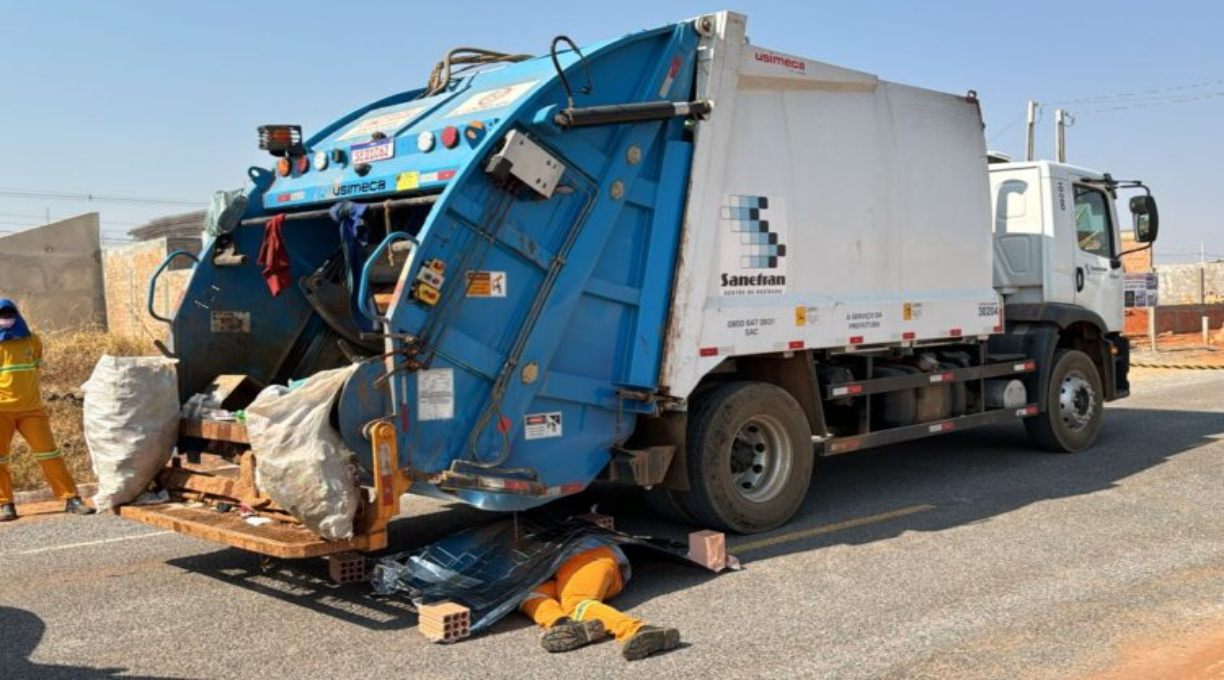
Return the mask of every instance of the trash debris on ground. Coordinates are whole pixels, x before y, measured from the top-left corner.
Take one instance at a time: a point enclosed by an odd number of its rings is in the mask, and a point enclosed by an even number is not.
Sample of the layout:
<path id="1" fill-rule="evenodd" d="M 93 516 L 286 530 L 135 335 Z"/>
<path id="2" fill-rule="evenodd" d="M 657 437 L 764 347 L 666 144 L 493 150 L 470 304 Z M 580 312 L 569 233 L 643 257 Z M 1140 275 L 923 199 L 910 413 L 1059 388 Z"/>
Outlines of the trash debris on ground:
<path id="1" fill-rule="evenodd" d="M 449 601 L 471 609 L 471 633 L 481 632 L 515 609 L 529 592 L 552 577 L 565 561 L 590 547 L 589 539 L 594 538 L 612 545 L 646 548 L 663 557 L 689 563 L 689 546 L 675 541 L 620 533 L 579 518 L 560 519 L 541 514 L 526 514 L 465 530 L 423 548 L 383 558 L 375 567 L 371 579 L 375 592 L 380 595 L 403 594 L 419 609 L 431 603 Z M 728 559 L 725 566 L 738 570 L 738 561 Z"/>
<path id="2" fill-rule="evenodd" d="M 99 488 L 92 501 L 100 512 L 136 499 L 148 486 L 173 453 L 179 430 L 180 413 L 175 361 L 159 357 L 118 357 L 106 355 L 98 361 L 90 378 L 84 385 L 83 429 Z"/>
<path id="3" fill-rule="evenodd" d="M 256 458 L 257 483 L 261 491 L 319 536 L 328 540 L 343 540 L 353 537 L 353 520 L 361 502 L 353 462 L 355 455 L 345 447 L 329 420 L 330 413 L 343 385 L 358 367 L 353 365 L 344 368 L 320 372 L 292 390 L 279 386 L 268 387 L 245 409 L 251 449 L 260 453 Z"/>

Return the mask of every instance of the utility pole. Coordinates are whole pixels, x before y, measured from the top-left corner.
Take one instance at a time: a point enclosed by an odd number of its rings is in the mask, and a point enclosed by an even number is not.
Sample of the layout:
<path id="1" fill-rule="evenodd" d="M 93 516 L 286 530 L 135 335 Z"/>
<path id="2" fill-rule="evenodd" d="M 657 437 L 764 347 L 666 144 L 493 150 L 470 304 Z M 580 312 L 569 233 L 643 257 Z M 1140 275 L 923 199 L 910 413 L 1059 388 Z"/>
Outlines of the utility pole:
<path id="1" fill-rule="evenodd" d="M 1056 128 L 1055 135 L 1056 158 L 1059 163 L 1066 163 L 1066 157 L 1065 133 L 1066 123 L 1066 112 L 1062 109 L 1057 109 L 1055 116 L 1055 126 Z"/>
<path id="2" fill-rule="evenodd" d="M 1035 127 L 1038 102 L 1030 99 L 1027 104 L 1027 121 L 1026 144 L 1026 161 L 1033 161 L 1035 157 Z"/>
<path id="3" fill-rule="evenodd" d="M 1200 306 L 1205 305 L 1205 241 L 1200 241 Z"/>
<path id="4" fill-rule="evenodd" d="M 1200 298 L 1201 330 L 1204 344 L 1209 344 L 1209 317 L 1207 314 L 1205 304 L 1205 267 L 1206 263 L 1205 258 L 1205 241 L 1200 241 Z"/>

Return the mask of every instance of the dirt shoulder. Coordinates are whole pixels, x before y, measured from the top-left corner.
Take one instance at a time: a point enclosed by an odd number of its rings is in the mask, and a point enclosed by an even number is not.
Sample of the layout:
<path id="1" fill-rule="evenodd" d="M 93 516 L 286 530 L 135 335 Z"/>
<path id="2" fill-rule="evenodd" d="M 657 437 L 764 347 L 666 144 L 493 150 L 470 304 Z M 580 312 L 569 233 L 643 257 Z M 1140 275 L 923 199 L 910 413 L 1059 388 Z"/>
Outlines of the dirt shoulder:
<path id="1" fill-rule="evenodd" d="M 1143 638 L 1125 641 L 1116 647 L 1116 664 L 1090 678 L 1093 680 L 1150 680 L 1154 678 L 1166 678 L 1182 680 L 1217 680 L 1224 677 L 1224 619 L 1202 622 L 1195 630 L 1159 638 Z"/>

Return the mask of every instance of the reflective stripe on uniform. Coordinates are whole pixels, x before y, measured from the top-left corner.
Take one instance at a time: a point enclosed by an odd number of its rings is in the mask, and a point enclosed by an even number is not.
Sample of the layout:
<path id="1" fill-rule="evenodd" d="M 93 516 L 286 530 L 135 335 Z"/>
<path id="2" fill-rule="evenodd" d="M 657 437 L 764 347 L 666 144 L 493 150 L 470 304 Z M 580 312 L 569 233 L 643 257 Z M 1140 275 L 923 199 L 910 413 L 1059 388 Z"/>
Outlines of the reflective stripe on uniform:
<path id="1" fill-rule="evenodd" d="M 0 367 L 0 373 L 27 371 L 34 371 L 43 364 L 42 360 L 37 360 L 36 362 L 28 364 L 18 364 Z"/>
<path id="2" fill-rule="evenodd" d="M 595 600 L 584 600 L 578 604 L 578 605 L 575 609 L 572 619 L 575 621 L 582 621 L 586 610 L 591 603 L 596 602 Z"/>
<path id="3" fill-rule="evenodd" d="M 49 460 L 58 458 L 62 456 L 61 450 L 57 449 L 53 451 L 45 453 L 34 453 L 33 456 L 36 460 Z"/>

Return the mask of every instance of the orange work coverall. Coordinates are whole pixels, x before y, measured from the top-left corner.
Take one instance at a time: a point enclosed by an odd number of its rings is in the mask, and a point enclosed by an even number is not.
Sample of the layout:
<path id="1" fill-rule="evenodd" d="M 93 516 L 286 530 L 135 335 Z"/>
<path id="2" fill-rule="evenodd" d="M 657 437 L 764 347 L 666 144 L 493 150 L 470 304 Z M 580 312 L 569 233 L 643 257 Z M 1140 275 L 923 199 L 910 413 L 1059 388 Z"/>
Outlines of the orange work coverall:
<path id="1" fill-rule="evenodd" d="M 15 433 L 20 433 L 28 445 L 34 458 L 39 464 L 56 498 L 65 500 L 79 496 L 76 485 L 64 462 L 51 430 L 48 416 L 40 396 L 39 372 L 43 363 L 42 344 L 37 335 L 32 334 L 0 342 L 0 505 L 13 503 L 13 485 L 10 469 L 12 440 Z"/>
<path id="2" fill-rule="evenodd" d="M 602 622 L 605 629 L 613 634 L 618 642 L 623 642 L 634 635 L 643 625 L 642 621 L 629 616 L 603 603 L 622 591 L 628 578 L 628 562 L 618 548 L 602 546 L 578 554 L 566 561 L 560 568 L 553 579 L 535 588 L 520 605 L 520 609 L 538 624 L 547 629 L 562 618 L 580 621 L 596 619 Z"/>

